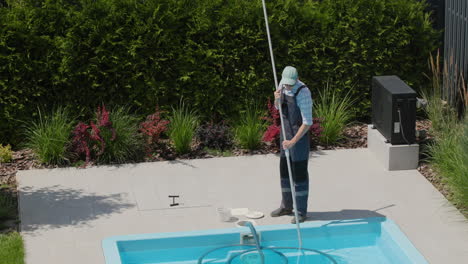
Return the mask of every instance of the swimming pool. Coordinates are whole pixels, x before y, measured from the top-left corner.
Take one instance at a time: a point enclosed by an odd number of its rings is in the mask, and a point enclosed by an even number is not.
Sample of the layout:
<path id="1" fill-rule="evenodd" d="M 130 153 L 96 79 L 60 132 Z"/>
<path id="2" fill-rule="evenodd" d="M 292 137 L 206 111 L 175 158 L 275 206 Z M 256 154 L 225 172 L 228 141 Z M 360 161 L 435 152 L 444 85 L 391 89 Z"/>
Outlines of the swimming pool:
<path id="1" fill-rule="evenodd" d="M 394 222 L 389 219 L 379 217 L 348 220 L 306 222 L 301 225 L 303 244 L 303 248 L 318 250 L 320 252 L 294 250 L 290 249 L 278 249 L 279 253 L 269 249 L 264 250 L 266 264 L 285 263 L 301 263 L 326 264 L 331 263 L 388 264 L 392 263 L 405 264 L 424 264 L 428 263 L 400 230 Z M 201 256 L 213 249 L 219 248 L 209 254 L 203 259 L 203 263 L 227 263 L 230 259 L 232 264 L 245 264 L 258 263 L 258 254 L 253 252 L 248 255 L 238 256 L 240 252 L 250 249 L 256 249 L 252 245 L 246 246 L 219 247 L 240 244 L 241 234 L 250 234 L 248 227 L 237 228 L 184 232 L 120 236 L 108 238 L 103 241 L 103 249 L 107 264 L 196 264 Z M 261 247 L 298 247 L 295 225 L 283 225 L 256 226 L 257 232 L 260 236 Z M 328 257 L 334 258 L 332 262 Z"/>

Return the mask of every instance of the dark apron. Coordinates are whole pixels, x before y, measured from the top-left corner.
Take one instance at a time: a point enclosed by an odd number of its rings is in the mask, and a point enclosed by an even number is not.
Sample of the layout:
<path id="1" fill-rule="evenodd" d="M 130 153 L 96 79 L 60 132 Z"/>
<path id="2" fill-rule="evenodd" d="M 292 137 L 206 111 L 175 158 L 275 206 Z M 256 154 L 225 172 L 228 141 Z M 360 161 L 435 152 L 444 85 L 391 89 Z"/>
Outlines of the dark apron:
<path id="1" fill-rule="evenodd" d="M 291 163 L 292 175 L 294 181 L 296 194 L 296 200 L 299 214 L 306 215 L 307 211 L 309 185 L 308 164 L 310 147 L 309 138 L 309 132 L 307 132 L 293 147 L 289 149 L 290 159 Z M 282 93 L 282 110 L 286 139 L 291 140 L 296 134 L 302 124 L 302 116 L 299 107 L 297 106 L 296 97 L 302 89 L 307 86 L 303 85 L 295 92 L 294 96 L 289 96 Z M 293 209 L 293 201 L 285 153 L 281 143 L 280 173 L 281 177 L 282 199 L 281 208 Z M 283 135 L 281 130 L 280 138 L 280 142 L 283 142 Z"/>

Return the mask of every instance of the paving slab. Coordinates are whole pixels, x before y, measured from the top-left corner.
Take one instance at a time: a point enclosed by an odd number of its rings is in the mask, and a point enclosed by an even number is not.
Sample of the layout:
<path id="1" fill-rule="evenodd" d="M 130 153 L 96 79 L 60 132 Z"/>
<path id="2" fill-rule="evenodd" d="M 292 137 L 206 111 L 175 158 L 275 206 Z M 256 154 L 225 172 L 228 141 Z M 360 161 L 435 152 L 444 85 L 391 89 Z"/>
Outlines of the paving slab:
<path id="1" fill-rule="evenodd" d="M 216 207 L 245 208 L 264 212 L 266 216 L 255 221 L 260 225 L 285 224 L 290 222 L 290 217 L 271 218 L 268 213 L 279 206 L 281 197 L 279 179 L 279 156 L 265 155 L 145 163 L 114 166 L 103 166 L 84 169 L 72 168 L 19 171 L 17 175 L 18 180 L 21 227 L 26 249 L 26 264 L 105 263 L 100 242 L 107 237 L 119 235 L 214 229 L 235 227 L 234 223 L 219 222 Z M 311 152 L 309 166 L 310 181 L 309 220 L 339 220 L 370 217 L 387 217 L 393 220 L 428 261 L 435 264 L 458 263 L 468 263 L 468 222 L 417 170 L 399 171 L 386 171 L 368 149 L 353 149 Z"/>

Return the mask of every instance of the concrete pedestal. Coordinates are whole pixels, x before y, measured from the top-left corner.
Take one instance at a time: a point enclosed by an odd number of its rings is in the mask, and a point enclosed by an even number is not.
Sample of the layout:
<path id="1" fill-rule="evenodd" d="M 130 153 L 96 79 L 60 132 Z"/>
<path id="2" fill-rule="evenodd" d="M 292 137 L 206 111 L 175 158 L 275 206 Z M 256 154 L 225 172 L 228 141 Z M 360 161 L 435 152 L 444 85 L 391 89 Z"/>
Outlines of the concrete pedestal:
<path id="1" fill-rule="evenodd" d="M 397 170 L 408 170 L 417 169 L 419 160 L 419 144 L 403 145 L 394 145 L 387 143 L 385 137 L 376 129 L 372 129 L 373 125 L 368 125 L 368 148 L 384 166 L 384 168 L 390 171 Z"/>

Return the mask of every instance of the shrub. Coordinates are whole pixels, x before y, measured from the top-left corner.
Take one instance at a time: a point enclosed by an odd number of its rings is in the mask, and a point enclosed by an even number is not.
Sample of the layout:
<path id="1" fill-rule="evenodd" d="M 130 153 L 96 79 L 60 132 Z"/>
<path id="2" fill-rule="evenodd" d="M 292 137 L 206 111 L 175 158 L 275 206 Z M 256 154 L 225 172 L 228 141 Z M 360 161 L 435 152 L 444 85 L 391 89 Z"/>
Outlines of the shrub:
<path id="1" fill-rule="evenodd" d="M 323 119 L 321 124 L 323 129 L 319 139 L 320 143 L 326 145 L 330 145 L 335 143 L 342 138 L 342 134 L 346 126 L 354 116 L 352 109 L 353 101 L 350 96 L 350 92 L 343 96 L 337 89 L 332 90 L 328 85 L 325 90 L 319 93 L 318 99 L 314 104 L 314 110 L 315 114 Z"/>
<path id="2" fill-rule="evenodd" d="M 243 116 L 242 114 L 237 126 L 234 129 L 234 133 L 237 144 L 241 147 L 245 149 L 254 150 L 259 148 L 261 144 L 262 140 L 262 136 L 265 126 L 265 122 L 262 120 L 255 107 L 253 108 L 248 108 Z"/>
<path id="3" fill-rule="evenodd" d="M 77 155 L 78 156 L 80 156 L 84 155 L 85 156 L 86 164 L 92 159 L 91 154 L 91 149 L 89 145 L 92 143 L 91 134 L 89 130 L 92 127 L 82 122 L 79 122 L 76 126 L 73 131 L 72 148 L 73 153 Z M 93 137 L 98 133 L 94 132 Z"/>
<path id="4" fill-rule="evenodd" d="M 75 128 L 73 132 L 73 150 L 79 156 L 85 156 L 86 163 L 94 159 L 101 163 L 109 163 L 114 162 L 121 163 L 139 159 L 141 155 L 142 147 L 142 136 L 138 133 L 138 122 L 137 118 L 131 115 L 128 108 L 119 107 L 109 112 L 104 105 L 97 109 L 94 120 L 87 124 L 80 122 Z"/>
<path id="5" fill-rule="evenodd" d="M 269 99 L 267 104 L 269 116 L 261 118 L 266 121 L 269 125 L 262 138 L 263 141 L 272 143 L 279 147 L 280 134 L 281 130 L 281 122 L 279 112 L 274 106 Z M 319 142 L 319 138 L 321 137 L 323 129 L 321 125 L 322 119 L 320 118 L 313 118 L 313 123 L 309 130 L 310 142 L 310 146 L 313 147 L 317 146 Z"/>
<path id="6" fill-rule="evenodd" d="M 145 121 L 140 123 L 140 127 L 139 131 L 145 136 L 147 145 L 150 145 L 157 142 L 159 139 L 161 134 L 167 130 L 167 126 L 170 122 L 167 120 L 162 120 L 161 117 L 161 113 L 158 107 L 156 107 L 156 109 L 154 113 L 150 115 L 147 116 Z"/>
<path id="7" fill-rule="evenodd" d="M 431 56 L 430 61 L 431 75 L 432 84 L 431 88 L 423 92 L 423 97 L 428 103 L 425 110 L 432 124 L 431 132 L 434 136 L 435 140 L 428 148 L 429 156 L 430 161 L 441 178 L 448 186 L 452 194 L 450 198 L 463 213 L 468 214 L 468 111 L 465 107 L 464 120 L 458 118 L 458 112 L 449 104 L 443 100 L 442 89 L 443 78 L 447 78 L 447 72 L 442 72 L 439 62 L 439 55 L 435 59 Z M 461 93 L 461 99 L 465 106 L 468 106 L 468 101 L 465 100 L 466 94 Z M 459 89 L 465 91 L 467 90 L 462 82 Z"/>
<path id="8" fill-rule="evenodd" d="M 439 135 L 436 142 L 428 147 L 431 155 L 430 159 L 436 170 L 442 178 L 443 181 L 448 184 L 452 193 L 451 199 L 463 213 L 468 213 L 468 163 L 467 165 L 468 156 L 466 151 L 468 148 L 468 119 L 463 128 L 462 124 L 453 124 L 452 127 L 459 130 L 454 130 L 450 132 L 447 131 Z"/>
<path id="9" fill-rule="evenodd" d="M 319 145 L 320 139 L 323 135 L 322 118 L 313 118 L 313 123 L 309 130 L 310 136 L 310 143 L 311 147 L 315 147 Z"/>
<path id="10" fill-rule="evenodd" d="M 268 116 L 261 118 L 266 121 L 268 125 L 267 129 L 263 135 L 262 140 L 265 142 L 270 142 L 274 143 L 279 146 L 280 135 L 281 129 L 281 122 L 280 117 L 279 110 L 275 108 L 274 104 L 273 103 L 272 104 L 270 99 L 269 98 L 267 104 L 268 112 Z"/>
<path id="11" fill-rule="evenodd" d="M 456 162 L 458 166 L 458 172 L 454 173 L 454 178 L 453 188 L 456 189 L 454 198 L 457 202 L 462 211 L 467 215 L 468 213 L 468 151 L 468 117 L 465 117 L 463 128 L 463 132 L 460 136 L 458 148 L 459 156 Z M 464 115 L 468 114 L 466 110 Z"/>
<path id="12" fill-rule="evenodd" d="M 442 83 L 444 78 L 447 78 L 447 72 L 442 72 L 439 53 L 437 53 L 436 59 L 430 54 L 429 64 L 432 76 L 430 77 L 432 84 L 430 89 L 423 89 L 421 92 L 423 98 L 428 102 L 424 109 L 431 123 L 431 134 L 438 137 L 447 132 L 454 130 L 457 123 L 457 115 L 455 109 L 450 106 L 449 103 L 443 100 L 442 89 L 443 91 Z"/>
<path id="13" fill-rule="evenodd" d="M 26 142 L 25 146 L 33 150 L 41 163 L 50 164 L 62 164 L 68 162 L 70 156 L 68 151 L 70 140 L 70 136 L 74 121 L 69 116 L 69 111 L 67 108 L 59 107 L 49 115 L 43 116 L 40 110 L 38 113 L 39 119 L 26 125 L 25 130 Z"/>
<path id="14" fill-rule="evenodd" d="M 195 111 L 191 110 L 181 101 L 178 108 L 173 108 L 172 115 L 170 118 L 169 131 L 169 136 L 173 143 L 175 148 L 176 152 L 180 154 L 184 154 L 191 151 L 191 146 L 199 120 L 199 118 Z"/>
<path id="15" fill-rule="evenodd" d="M 231 128 L 223 122 L 216 124 L 211 122 L 205 124 L 201 126 L 197 129 L 196 135 L 202 147 L 220 150 L 224 150 L 229 149 L 232 145 L 232 141 Z"/>
<path id="16" fill-rule="evenodd" d="M 9 145 L 4 146 L 0 144 L 0 163 L 6 163 L 11 162 L 13 153 L 11 149 L 11 146 Z"/>
<path id="17" fill-rule="evenodd" d="M 101 136 L 106 145 L 102 155 L 98 156 L 97 161 L 105 163 L 115 162 L 120 163 L 138 160 L 142 157 L 143 148 L 143 140 L 141 134 L 138 133 L 138 118 L 130 114 L 129 108 L 119 107 L 112 110 L 109 115 L 109 119 L 111 123 L 110 126 L 106 126 L 105 123 L 97 124 L 101 126 Z M 96 117 L 97 121 L 101 118 L 98 111 Z"/>
<path id="18" fill-rule="evenodd" d="M 261 1 L 188 0 L 182 1 L 167 0 L 149 1 L 119 0 L 94 1 L 82 0 L 68 1 L 25 0 L 9 2 L 9 7 L 0 7 L 0 77 L 0 143 L 17 143 L 21 138 L 14 132 L 19 120 L 32 115 L 36 105 L 45 106 L 58 101 L 70 106 L 73 114 L 84 113 L 83 119 L 91 118 L 93 113 L 87 111 L 105 100 L 110 105 L 125 105 L 141 110 L 141 118 L 152 112 L 156 103 L 165 111 L 169 111 L 180 97 L 191 98 L 191 105 L 204 114 L 204 120 L 220 120 L 234 118 L 243 108 L 243 103 L 252 98 L 261 102 L 271 96 L 272 79 L 262 11 Z M 419 75 L 426 70 L 427 54 L 436 48 L 440 34 L 433 29 L 428 14 L 424 13 L 425 1 L 413 0 L 339 0 L 305 1 L 276 0 L 267 2 L 277 65 L 278 69 L 290 64 L 298 67 L 301 77 L 313 91 L 322 89 L 330 78 L 347 84 L 331 83 L 335 88 L 346 89 L 353 84 L 355 88 L 350 96 L 361 99 L 352 108 L 365 117 L 370 111 L 369 81 L 374 75 L 396 74 L 417 90 L 426 80 Z"/>
<path id="19" fill-rule="evenodd" d="M 161 120 L 161 112 L 157 106 L 154 113 L 146 117 L 146 120 L 140 123 L 139 130 L 143 135 L 145 139 L 146 145 L 145 149 L 147 155 L 151 154 L 154 144 L 157 143 L 162 133 L 168 129 L 169 120 Z"/>

